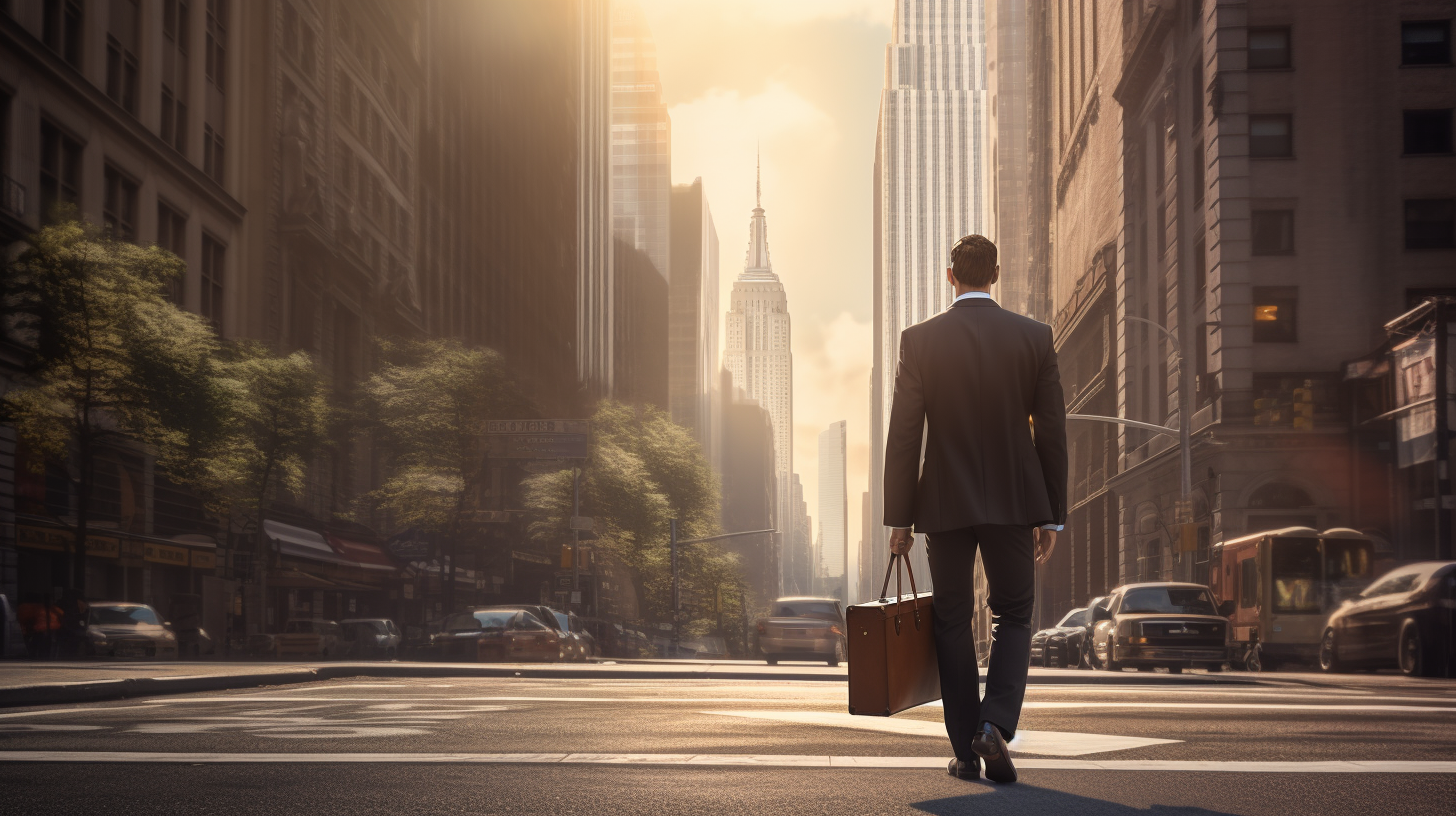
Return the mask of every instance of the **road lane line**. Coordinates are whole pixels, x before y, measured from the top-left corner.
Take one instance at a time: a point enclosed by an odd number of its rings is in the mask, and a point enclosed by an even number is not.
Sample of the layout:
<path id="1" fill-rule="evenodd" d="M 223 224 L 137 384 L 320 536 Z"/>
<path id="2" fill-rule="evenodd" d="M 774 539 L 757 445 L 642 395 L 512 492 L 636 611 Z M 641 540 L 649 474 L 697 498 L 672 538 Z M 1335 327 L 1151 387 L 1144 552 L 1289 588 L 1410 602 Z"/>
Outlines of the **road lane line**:
<path id="1" fill-rule="evenodd" d="M 931 769 L 943 772 L 947 757 L 839 756 L 809 755 L 572 753 L 185 753 L 138 752 L 0 751 L 0 763 L 135 764 L 498 764 L 605 765 L 789 768 L 883 769 Z M 1252 761 L 1017 759 L 1018 770 L 1050 770 L 1147 772 L 1348 774 L 1353 773 L 1456 774 L 1456 761 Z"/>
<path id="2" fill-rule="evenodd" d="M 946 740 L 945 726 L 942 722 L 904 718 L 892 718 L 857 716 L 841 713 L 799 711 L 794 712 L 740 711 L 705 711 L 704 714 L 752 719 L 782 724 L 811 725 L 876 731 L 904 736 L 923 737 Z M 1021 729 L 1009 745 L 1016 754 L 1032 754 L 1046 756 L 1075 756 L 1181 742 L 1181 740 L 1069 732 L 1036 731 Z"/>

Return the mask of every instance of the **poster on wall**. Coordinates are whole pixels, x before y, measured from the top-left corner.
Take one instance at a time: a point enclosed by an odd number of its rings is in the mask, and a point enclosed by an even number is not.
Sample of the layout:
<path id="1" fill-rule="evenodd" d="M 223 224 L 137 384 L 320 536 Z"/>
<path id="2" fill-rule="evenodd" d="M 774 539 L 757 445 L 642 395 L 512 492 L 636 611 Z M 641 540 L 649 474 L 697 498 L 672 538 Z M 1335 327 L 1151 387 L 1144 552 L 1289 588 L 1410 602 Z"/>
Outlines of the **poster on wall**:
<path id="1" fill-rule="evenodd" d="M 1396 418 L 1397 454 L 1397 465 L 1402 468 L 1434 460 L 1435 450 L 1435 404 L 1434 400 L 1436 383 L 1435 360 L 1435 339 L 1428 334 L 1410 339 L 1392 350 L 1395 372 L 1396 407 L 1406 409 Z"/>

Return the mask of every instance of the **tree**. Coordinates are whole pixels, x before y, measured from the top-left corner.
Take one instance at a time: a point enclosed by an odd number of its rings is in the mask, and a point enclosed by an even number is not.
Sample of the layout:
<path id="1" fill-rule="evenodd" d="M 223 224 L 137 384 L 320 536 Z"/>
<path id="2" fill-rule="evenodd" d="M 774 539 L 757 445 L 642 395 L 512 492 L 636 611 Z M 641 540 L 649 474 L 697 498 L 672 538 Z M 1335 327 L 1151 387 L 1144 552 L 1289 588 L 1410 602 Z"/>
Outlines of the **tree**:
<path id="1" fill-rule="evenodd" d="M 384 483 L 368 497 L 376 507 L 390 516 L 397 527 L 412 527 L 443 540 L 450 552 L 445 580 L 445 602 L 448 609 L 453 603 L 455 569 L 465 513 L 474 509 L 486 476 L 486 432 L 488 420 L 535 416 L 534 409 L 509 375 L 502 355 L 492 350 L 467 347 L 452 339 L 433 340 L 383 345 L 384 366 L 361 385 L 361 407 L 370 422 L 366 427 L 390 458 Z"/>
<path id="2" fill-rule="evenodd" d="M 649 407 L 639 409 L 609 401 L 601 403 L 593 416 L 591 456 L 581 479 L 582 512 L 594 517 L 599 547 L 631 567 L 647 617 L 661 621 L 672 620 L 669 519 L 679 519 L 679 538 L 685 540 L 719 534 L 719 485 L 697 442 L 686 429 L 673 423 L 665 413 Z M 571 539 L 567 521 L 572 512 L 572 472 L 562 471 L 534 476 L 527 482 L 527 502 L 534 519 L 529 530 L 534 538 L 549 545 Z M 736 559 L 711 542 L 680 551 L 680 577 L 684 588 L 707 596 L 736 597 L 739 574 Z M 705 634 L 704 621 L 688 624 L 688 633 Z"/>
<path id="3" fill-rule="evenodd" d="M 213 375 L 225 397 L 219 409 L 219 432 L 212 436 L 212 444 L 199 454 L 183 478 L 210 495 L 221 515 L 240 522 L 242 530 L 252 527 L 257 555 L 256 575 L 262 596 L 269 564 L 267 539 L 263 521 L 278 496 L 303 492 L 309 462 L 327 445 L 329 424 L 332 417 L 324 380 L 311 356 L 301 351 L 279 357 L 257 342 L 238 341 L 223 347 Z"/>
<path id="4" fill-rule="evenodd" d="M 135 444 L 148 445 L 162 466 L 184 470 L 190 456 L 205 445 L 218 429 L 212 417 L 223 396 L 211 377 L 216 338 L 207 322 L 174 306 L 166 297 L 167 281 L 183 272 L 182 262 L 165 250 L 117 241 L 90 223 L 69 221 L 42 229 L 30 239 L 29 248 L 4 270 L 4 307 L 16 340 L 32 351 L 15 389 L 4 396 L 4 412 L 28 446 L 50 461 L 64 463 L 77 500 L 71 587 L 84 593 L 86 544 L 90 522 L 98 456 L 103 450 Z"/>

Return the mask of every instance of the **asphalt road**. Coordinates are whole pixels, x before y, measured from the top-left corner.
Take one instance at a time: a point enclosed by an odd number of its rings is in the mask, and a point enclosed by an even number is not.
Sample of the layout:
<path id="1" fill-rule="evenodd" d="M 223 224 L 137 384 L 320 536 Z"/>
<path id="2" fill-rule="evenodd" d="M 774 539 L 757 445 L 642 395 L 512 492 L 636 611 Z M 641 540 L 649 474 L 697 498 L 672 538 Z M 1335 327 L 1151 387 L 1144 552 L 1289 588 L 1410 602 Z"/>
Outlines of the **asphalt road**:
<path id="1" fill-rule="evenodd" d="M 943 772 L 949 752 L 938 707 L 927 706 L 887 719 L 846 715 L 843 684 L 831 682 L 574 679 L 347 679 L 297 685 L 0 712 L 0 813 L 420 814 L 699 814 L 968 814 L 1059 813 L 1096 814 L 1447 814 L 1456 810 L 1456 683 L 1407 683 L 1365 676 L 1328 686 L 1032 686 L 1016 748 L 1023 781 L 1011 787 L 954 780 Z"/>

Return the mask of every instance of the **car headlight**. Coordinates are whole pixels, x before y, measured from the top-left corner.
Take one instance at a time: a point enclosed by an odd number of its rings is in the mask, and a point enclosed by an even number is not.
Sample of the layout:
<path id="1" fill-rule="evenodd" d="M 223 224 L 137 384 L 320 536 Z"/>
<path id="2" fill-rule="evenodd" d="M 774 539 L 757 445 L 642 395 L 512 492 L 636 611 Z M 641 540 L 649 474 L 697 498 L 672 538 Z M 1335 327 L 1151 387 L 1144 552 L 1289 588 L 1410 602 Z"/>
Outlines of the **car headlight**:
<path id="1" fill-rule="evenodd" d="M 159 640 L 170 641 L 176 641 L 176 636 L 173 632 L 167 631 L 163 631 L 159 636 Z"/>
<path id="2" fill-rule="evenodd" d="M 93 644 L 104 644 L 107 639 L 106 634 L 99 628 L 95 626 L 88 626 L 86 629 L 86 636 Z"/>

